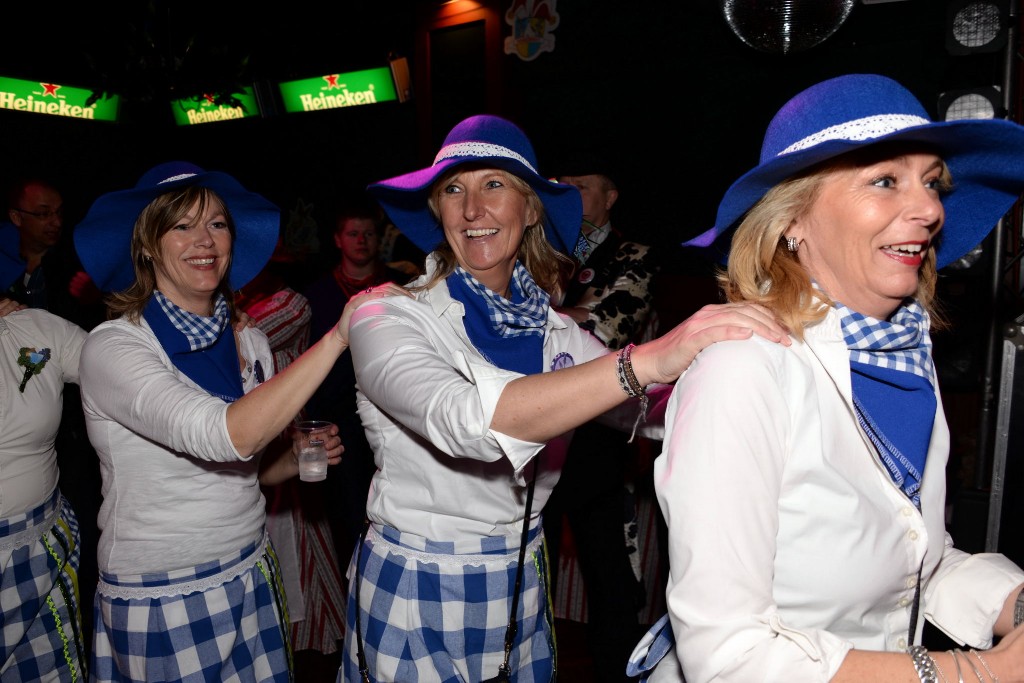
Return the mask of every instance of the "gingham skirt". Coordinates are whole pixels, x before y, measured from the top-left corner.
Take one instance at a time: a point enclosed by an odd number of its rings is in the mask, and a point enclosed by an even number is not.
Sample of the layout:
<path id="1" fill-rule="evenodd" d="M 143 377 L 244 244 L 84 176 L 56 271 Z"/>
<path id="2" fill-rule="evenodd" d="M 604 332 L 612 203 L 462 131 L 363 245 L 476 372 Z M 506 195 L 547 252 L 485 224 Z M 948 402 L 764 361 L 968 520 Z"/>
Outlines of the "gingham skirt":
<path id="1" fill-rule="evenodd" d="M 80 555 L 79 521 L 68 503 L 56 489 L 46 502 L 24 514 L 0 520 L 0 648 L 2 655 L 0 678 L 4 681 L 85 681 L 87 676 L 84 645 L 82 638 L 78 578 Z"/>
<path id="2" fill-rule="evenodd" d="M 504 658 L 504 642 L 518 561 L 519 537 L 475 539 L 467 544 L 439 543 L 402 533 L 392 528 L 371 526 L 362 546 L 355 551 L 349 570 L 350 585 L 355 585 L 355 562 L 359 562 L 360 580 L 358 595 L 363 645 L 372 682 L 429 683 L 476 683 L 495 676 Z M 547 572 L 542 533 L 538 527 L 530 531 L 518 609 L 517 636 L 509 663 L 516 683 L 544 683 L 554 679 L 555 659 L 553 628 L 547 592 Z M 356 593 L 350 590 L 343 660 L 337 681 L 359 682 L 355 633 Z"/>
<path id="3" fill-rule="evenodd" d="M 261 541 L 218 561 L 169 573 L 137 575 L 117 575 L 101 572 L 94 609 L 95 627 L 92 660 L 93 681 L 131 683 L 147 681 L 218 682 L 252 683 L 258 681 L 288 682 L 292 680 L 291 652 L 288 638 L 287 609 L 276 556 L 267 536 Z"/>

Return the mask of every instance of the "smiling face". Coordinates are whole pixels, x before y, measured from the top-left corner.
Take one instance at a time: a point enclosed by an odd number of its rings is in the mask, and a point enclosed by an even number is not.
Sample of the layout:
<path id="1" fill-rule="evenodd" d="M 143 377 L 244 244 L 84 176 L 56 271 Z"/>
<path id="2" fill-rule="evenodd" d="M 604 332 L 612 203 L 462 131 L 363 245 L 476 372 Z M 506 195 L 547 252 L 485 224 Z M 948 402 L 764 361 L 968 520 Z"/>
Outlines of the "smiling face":
<path id="1" fill-rule="evenodd" d="M 160 237 L 157 253 L 152 255 L 157 289 L 179 307 L 197 314 L 207 316 L 212 313 L 214 295 L 227 274 L 230 264 L 232 236 L 225 210 L 220 200 L 210 193 L 206 202 L 196 200 L 181 219 L 177 221 Z"/>
<path id="2" fill-rule="evenodd" d="M 535 224 L 540 217 L 522 192 L 515 187 L 513 178 L 504 170 L 486 169 L 463 169 L 435 188 L 436 207 L 447 241 L 453 252 L 458 264 L 491 290 L 507 298 L 512 274 L 526 227 Z"/>
<path id="3" fill-rule="evenodd" d="M 945 213 L 939 196 L 946 184 L 945 166 L 937 155 L 921 152 L 914 152 L 883 159 L 871 159 L 827 171 L 812 206 L 791 224 L 785 235 L 799 240 L 798 259 L 817 283 L 834 299 L 863 314 L 885 320 L 909 297 L 917 291 L 920 268 L 926 253 L 942 226 Z"/>

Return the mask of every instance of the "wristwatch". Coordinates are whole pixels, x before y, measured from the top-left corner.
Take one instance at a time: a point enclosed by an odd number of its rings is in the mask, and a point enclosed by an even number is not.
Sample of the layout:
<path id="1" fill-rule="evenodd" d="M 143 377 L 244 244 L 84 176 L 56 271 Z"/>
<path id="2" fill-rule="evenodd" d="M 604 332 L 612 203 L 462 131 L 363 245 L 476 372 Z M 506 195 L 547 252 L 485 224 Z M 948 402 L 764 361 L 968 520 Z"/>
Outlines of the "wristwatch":
<path id="1" fill-rule="evenodd" d="M 1015 628 L 1024 623 L 1024 589 L 1018 595 L 1015 604 L 1014 609 L 1013 624 Z"/>

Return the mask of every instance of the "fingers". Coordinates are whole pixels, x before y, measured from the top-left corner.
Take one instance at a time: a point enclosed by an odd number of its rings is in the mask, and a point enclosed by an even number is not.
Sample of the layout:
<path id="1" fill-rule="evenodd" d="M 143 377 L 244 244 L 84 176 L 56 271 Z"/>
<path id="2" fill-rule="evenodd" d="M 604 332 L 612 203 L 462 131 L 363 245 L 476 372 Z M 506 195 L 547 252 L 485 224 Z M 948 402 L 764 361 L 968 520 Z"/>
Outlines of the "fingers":
<path id="1" fill-rule="evenodd" d="M 21 310 L 25 310 L 26 306 L 14 300 L 3 298 L 0 301 L 0 317 L 5 316 L 10 313 Z"/>
<path id="2" fill-rule="evenodd" d="M 751 303 L 737 303 L 733 304 L 713 304 L 704 307 L 683 324 L 693 324 L 692 334 L 715 328 L 725 328 L 714 331 L 713 342 L 728 339 L 741 339 L 749 337 L 751 332 L 771 341 L 781 343 L 786 346 L 790 346 L 789 330 L 766 308 L 760 305 Z"/>

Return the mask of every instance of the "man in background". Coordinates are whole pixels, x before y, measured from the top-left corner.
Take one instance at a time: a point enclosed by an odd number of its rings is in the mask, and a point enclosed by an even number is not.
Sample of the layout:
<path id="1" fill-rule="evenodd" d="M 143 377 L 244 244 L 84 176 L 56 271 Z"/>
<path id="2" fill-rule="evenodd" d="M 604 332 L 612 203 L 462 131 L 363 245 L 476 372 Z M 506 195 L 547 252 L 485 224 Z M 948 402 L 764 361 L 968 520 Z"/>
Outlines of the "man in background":
<path id="1" fill-rule="evenodd" d="M 372 451 L 368 445 L 356 407 L 356 385 L 350 350 L 346 350 L 339 358 L 326 378 L 305 406 L 308 419 L 326 420 L 337 424 L 346 451 L 339 466 L 328 468 L 326 500 L 332 501 L 327 508 L 342 576 L 363 525 L 370 482 L 375 470 Z M 329 272 L 309 286 L 304 293 L 312 309 L 310 338 L 313 343 L 333 328 L 350 298 L 368 288 L 386 282 L 405 283 L 412 278 L 404 272 L 388 267 L 380 258 L 380 242 L 384 226 L 383 212 L 365 197 L 345 202 L 336 216 L 333 241 L 340 253 L 339 261 Z"/>
<path id="2" fill-rule="evenodd" d="M 592 421 L 576 429 L 559 482 L 545 510 L 545 532 L 549 548 L 553 595 L 556 589 L 563 516 L 570 526 L 587 597 L 587 639 L 597 681 L 624 681 L 627 660 L 642 630 L 638 615 L 646 599 L 637 561 L 636 539 L 626 539 L 634 508 L 627 477 L 631 451 L 628 434 Z M 650 246 L 633 241 L 611 221 L 611 211 L 620 194 L 607 162 L 591 154 L 582 154 L 563 168 L 558 181 L 578 187 L 583 201 L 583 223 L 575 254 L 575 268 L 567 275 L 563 300 L 555 309 L 573 319 L 614 351 L 641 341 L 653 321 L 651 283 L 658 269 Z"/>

